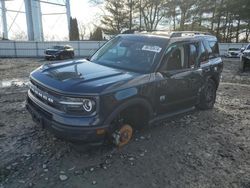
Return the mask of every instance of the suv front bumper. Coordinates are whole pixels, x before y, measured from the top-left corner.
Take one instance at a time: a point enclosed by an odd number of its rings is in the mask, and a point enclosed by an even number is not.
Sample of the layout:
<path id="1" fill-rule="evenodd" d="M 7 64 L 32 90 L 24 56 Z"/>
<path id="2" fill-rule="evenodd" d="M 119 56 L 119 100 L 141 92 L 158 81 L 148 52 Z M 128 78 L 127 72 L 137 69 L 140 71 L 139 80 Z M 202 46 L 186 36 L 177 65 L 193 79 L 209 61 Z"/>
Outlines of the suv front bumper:
<path id="1" fill-rule="evenodd" d="M 26 104 L 26 108 L 30 113 L 34 121 L 38 124 L 47 129 L 51 132 L 56 136 L 63 139 L 71 141 L 81 141 L 89 143 L 100 143 L 104 141 L 107 135 L 109 126 L 97 125 L 99 124 L 93 125 L 97 122 L 95 117 L 85 117 L 87 118 L 79 117 L 71 117 L 65 116 L 61 114 L 57 114 L 50 110 L 51 107 L 48 106 L 37 99 L 28 91 L 28 95 Z"/>
<path id="2" fill-rule="evenodd" d="M 45 58 L 48 59 L 55 59 L 59 58 L 59 55 L 58 54 L 52 55 L 45 54 Z"/>

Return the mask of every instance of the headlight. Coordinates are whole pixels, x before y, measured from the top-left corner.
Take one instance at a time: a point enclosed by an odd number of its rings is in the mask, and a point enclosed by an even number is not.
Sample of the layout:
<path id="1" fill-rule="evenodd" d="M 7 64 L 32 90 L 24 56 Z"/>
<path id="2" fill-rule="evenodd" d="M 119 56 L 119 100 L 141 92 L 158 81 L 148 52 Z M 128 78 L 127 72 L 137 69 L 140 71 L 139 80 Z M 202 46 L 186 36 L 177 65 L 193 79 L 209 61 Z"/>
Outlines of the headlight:
<path id="1" fill-rule="evenodd" d="M 250 55 L 250 52 L 243 52 L 243 55 L 248 56 Z"/>
<path id="2" fill-rule="evenodd" d="M 77 98 L 67 97 L 63 97 L 63 99 L 59 103 L 63 105 L 66 112 L 75 114 L 88 115 L 94 113 L 96 110 L 96 102 L 94 98 Z"/>
<path id="3" fill-rule="evenodd" d="M 93 100 L 87 99 L 83 99 L 83 106 L 84 110 L 88 112 L 92 111 L 93 107 L 95 106 L 95 102 Z"/>

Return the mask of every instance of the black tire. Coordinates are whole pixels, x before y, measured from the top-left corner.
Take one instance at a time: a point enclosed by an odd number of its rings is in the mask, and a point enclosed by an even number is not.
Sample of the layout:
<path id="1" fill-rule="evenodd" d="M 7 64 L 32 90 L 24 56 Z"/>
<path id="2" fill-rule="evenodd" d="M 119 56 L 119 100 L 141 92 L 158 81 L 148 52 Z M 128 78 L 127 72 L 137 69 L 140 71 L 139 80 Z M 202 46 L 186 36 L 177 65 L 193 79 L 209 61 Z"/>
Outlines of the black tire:
<path id="1" fill-rule="evenodd" d="M 212 79 L 208 79 L 207 83 L 206 83 L 205 87 L 202 92 L 200 96 L 200 100 L 198 106 L 197 104 L 197 108 L 202 109 L 200 110 L 205 110 L 212 109 L 214 106 L 216 98 L 216 91 L 217 89 L 216 84 Z"/>
<path id="2" fill-rule="evenodd" d="M 64 55 L 62 54 L 59 55 L 59 60 L 64 60 Z"/>
<path id="3" fill-rule="evenodd" d="M 243 72 L 245 71 L 245 67 L 246 61 L 243 57 L 240 63 L 240 71 Z"/>

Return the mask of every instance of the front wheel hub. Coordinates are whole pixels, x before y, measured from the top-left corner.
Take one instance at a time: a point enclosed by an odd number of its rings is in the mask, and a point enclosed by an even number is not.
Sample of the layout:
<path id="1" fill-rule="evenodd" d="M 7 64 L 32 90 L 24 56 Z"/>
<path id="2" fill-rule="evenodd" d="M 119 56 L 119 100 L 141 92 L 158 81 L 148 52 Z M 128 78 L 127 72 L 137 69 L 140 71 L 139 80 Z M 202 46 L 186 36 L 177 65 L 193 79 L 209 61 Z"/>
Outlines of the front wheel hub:
<path id="1" fill-rule="evenodd" d="M 128 124 L 124 124 L 122 127 L 113 134 L 115 146 L 116 144 L 119 147 L 121 147 L 127 144 L 128 144 L 132 137 L 133 133 L 133 128 Z"/>

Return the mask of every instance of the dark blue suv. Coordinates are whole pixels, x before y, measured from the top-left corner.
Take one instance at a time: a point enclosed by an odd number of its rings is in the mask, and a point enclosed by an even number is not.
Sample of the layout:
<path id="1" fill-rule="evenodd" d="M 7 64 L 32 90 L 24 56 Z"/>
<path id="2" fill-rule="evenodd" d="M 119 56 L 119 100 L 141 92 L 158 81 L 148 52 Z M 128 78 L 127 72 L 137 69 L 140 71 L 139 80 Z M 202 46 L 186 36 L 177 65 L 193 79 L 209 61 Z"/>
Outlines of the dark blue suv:
<path id="1" fill-rule="evenodd" d="M 89 60 L 85 59 L 60 63 L 46 64 L 33 71 L 30 75 L 30 86 L 27 99 L 27 108 L 36 122 L 52 131 L 58 136 L 64 139 L 89 142 L 98 142 L 111 139 L 117 146 L 123 146 L 129 142 L 135 129 L 171 116 L 186 112 L 195 108 L 206 109 L 213 108 L 223 66 L 222 60 L 219 55 L 218 45 L 216 37 L 206 33 L 194 32 L 177 32 L 173 33 L 161 32 L 153 32 L 151 33 L 125 34 L 119 35 L 109 41 L 96 52 Z"/>

